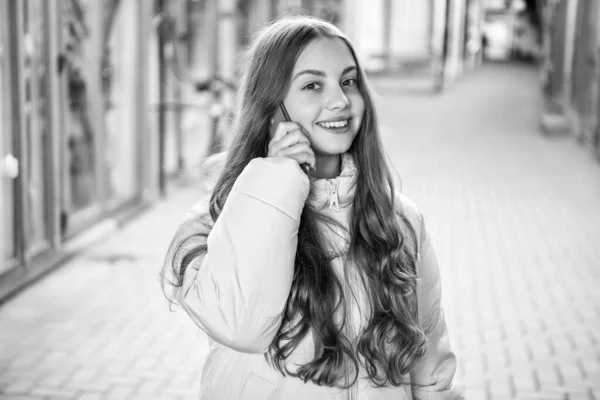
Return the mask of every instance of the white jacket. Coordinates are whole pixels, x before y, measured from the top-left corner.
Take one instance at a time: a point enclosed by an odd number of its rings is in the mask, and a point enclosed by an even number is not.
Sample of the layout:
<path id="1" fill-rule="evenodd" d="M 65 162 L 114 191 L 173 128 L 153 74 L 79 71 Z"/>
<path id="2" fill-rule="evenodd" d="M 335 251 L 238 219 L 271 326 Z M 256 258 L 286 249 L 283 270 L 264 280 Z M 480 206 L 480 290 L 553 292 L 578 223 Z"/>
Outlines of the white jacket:
<path id="1" fill-rule="evenodd" d="M 430 400 L 463 399 L 452 383 L 457 363 L 448 340 L 446 325 L 442 311 L 430 314 L 432 307 L 440 307 L 441 293 L 438 263 L 421 215 L 414 203 L 399 193 L 395 202 L 414 227 L 421 245 L 417 267 L 419 277 L 418 292 L 419 316 L 436 315 L 427 338 L 427 355 L 410 373 L 411 386 L 375 388 L 361 373 L 357 382 L 349 389 L 324 387 L 279 373 L 266 362 L 264 355 L 278 330 L 291 286 L 297 245 L 297 234 L 301 212 L 306 201 L 347 227 L 351 208 L 356 169 L 350 155 L 343 155 L 340 177 L 330 180 L 309 180 L 295 161 L 287 158 L 258 158 L 249 163 L 235 183 L 220 215 L 208 237 L 208 253 L 192 262 L 185 273 L 183 286 L 176 293 L 177 299 L 197 325 L 210 337 L 211 348 L 203 371 L 200 399 L 205 400 L 304 400 L 309 399 L 332 400 L 350 399 L 373 400 L 396 400 L 409 399 Z M 361 285 L 354 285 L 358 300 L 349 305 L 351 311 L 350 324 L 356 333 L 367 324 L 368 316 L 360 314 L 366 296 L 357 289 Z M 307 335 L 288 360 L 288 368 L 311 360 L 313 355 L 312 335 Z M 332 231 L 328 249 L 339 248 L 346 243 Z M 191 215 L 206 212 L 208 208 L 208 196 L 193 208 Z M 332 262 L 337 273 L 344 274 L 343 261 L 339 257 Z"/>

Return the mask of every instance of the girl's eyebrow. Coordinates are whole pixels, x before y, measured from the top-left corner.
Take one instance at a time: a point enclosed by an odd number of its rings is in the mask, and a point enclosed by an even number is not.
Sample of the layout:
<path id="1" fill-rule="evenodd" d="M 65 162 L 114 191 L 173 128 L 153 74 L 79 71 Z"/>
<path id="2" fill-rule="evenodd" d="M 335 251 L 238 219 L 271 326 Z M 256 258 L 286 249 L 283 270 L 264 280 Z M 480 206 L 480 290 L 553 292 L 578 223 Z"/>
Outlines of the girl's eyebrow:
<path id="1" fill-rule="evenodd" d="M 299 72 L 292 78 L 292 82 L 293 81 L 297 78 L 302 75 L 309 74 L 318 76 L 322 77 L 326 77 L 327 76 L 325 72 L 318 70 L 311 69 L 307 69 Z M 351 71 L 355 70 L 358 68 L 355 66 L 349 66 L 343 69 L 341 76 L 342 75 L 344 75 Z"/>

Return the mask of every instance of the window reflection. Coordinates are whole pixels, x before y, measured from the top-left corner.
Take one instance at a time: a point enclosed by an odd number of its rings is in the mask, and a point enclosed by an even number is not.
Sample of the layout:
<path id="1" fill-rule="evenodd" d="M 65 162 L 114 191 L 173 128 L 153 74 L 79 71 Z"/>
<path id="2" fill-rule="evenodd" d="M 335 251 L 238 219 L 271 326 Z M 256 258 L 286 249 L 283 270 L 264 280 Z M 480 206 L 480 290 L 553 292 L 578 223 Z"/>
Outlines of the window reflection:
<path id="1" fill-rule="evenodd" d="M 24 41 L 24 63 L 23 76 L 25 83 L 25 101 L 24 106 L 25 128 L 24 134 L 28 137 L 27 145 L 28 149 L 27 158 L 28 164 L 27 173 L 27 182 L 28 186 L 27 199 L 28 213 L 26 234 L 28 251 L 36 253 L 47 246 L 47 214 L 46 210 L 48 189 L 46 177 L 48 158 L 48 145 L 47 92 L 44 88 L 48 85 L 47 62 L 47 47 L 46 22 L 43 0 L 28 0 L 23 3 L 28 12 L 24 12 Z"/>
<path id="2" fill-rule="evenodd" d="M 14 180 L 0 177 L 0 182 L 2 185 L 0 192 L 2 196 L 2 216 L 0 229 L 2 240 L 2 259 L 0 262 L 0 270 L 4 263 L 2 261 L 6 262 L 14 257 L 15 253 L 14 228 Z M 6 126 L 2 123 L 8 119 L 4 119 L 5 106 L 4 102 L 8 101 L 7 95 L 9 91 L 4 90 L 3 81 L 6 72 L 4 63 L 5 59 L 0 53 L 0 137 L 2 141 L 2 145 L 3 153 L 0 154 L 2 163 L 8 154 L 13 153 L 12 142 L 12 135 L 9 129 L 5 131 Z"/>
<path id="3" fill-rule="evenodd" d="M 82 209 L 92 204 L 96 198 L 96 174 L 95 167 L 96 163 L 95 150 L 96 146 L 94 131 L 91 122 L 91 102 L 89 90 L 89 66 L 93 63 L 92 34 L 87 21 L 90 16 L 91 1 L 73 0 L 64 1 L 63 18 L 64 22 L 63 31 L 64 54 L 63 63 L 66 79 L 67 111 L 67 131 L 65 136 L 66 154 L 64 162 L 65 171 L 63 175 L 68 183 L 64 185 L 65 191 L 63 198 L 65 210 L 69 213 Z"/>
<path id="4" fill-rule="evenodd" d="M 105 150 L 104 164 L 106 175 L 105 187 L 107 196 L 114 206 L 133 198 L 137 192 L 138 185 L 136 170 L 138 157 L 137 148 L 135 116 L 136 96 L 136 80 L 139 66 L 136 56 L 136 26 L 137 18 L 135 1 L 129 0 L 108 0 L 103 3 L 104 38 L 102 58 L 102 87 L 104 103 L 105 138 Z"/>

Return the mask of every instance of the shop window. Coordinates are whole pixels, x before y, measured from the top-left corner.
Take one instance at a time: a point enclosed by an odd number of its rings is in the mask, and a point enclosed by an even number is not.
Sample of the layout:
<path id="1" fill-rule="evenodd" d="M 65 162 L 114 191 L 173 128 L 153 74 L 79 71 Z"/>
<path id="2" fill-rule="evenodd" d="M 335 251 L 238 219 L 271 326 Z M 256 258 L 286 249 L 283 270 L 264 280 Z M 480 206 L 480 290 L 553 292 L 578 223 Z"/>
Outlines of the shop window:
<path id="1" fill-rule="evenodd" d="M 92 1 L 70 0 L 63 2 L 63 49 L 62 68 L 66 82 L 66 131 L 63 138 L 64 142 L 63 173 L 63 232 L 66 228 L 67 216 L 91 206 L 97 199 L 96 146 L 96 126 L 92 123 L 93 117 L 93 103 L 96 99 L 93 95 L 91 82 L 93 78 L 95 56 L 94 39 L 99 33 L 96 29 L 92 30 L 90 20 L 93 16 L 94 7 Z"/>
<path id="2" fill-rule="evenodd" d="M 137 104 L 136 83 L 141 66 L 137 59 L 137 17 L 135 0 L 111 1 L 104 2 L 104 27 L 106 40 L 103 46 L 101 71 L 104 106 L 104 117 L 106 133 L 105 162 L 106 187 L 107 196 L 113 205 L 117 205 L 135 197 L 140 186 L 138 176 L 139 144 L 136 120 L 136 108 Z"/>
<path id="3" fill-rule="evenodd" d="M 16 256 L 16 249 L 14 237 L 14 225 L 15 227 L 14 212 L 14 181 L 7 179 L 2 179 L 2 186 L 1 190 L 2 200 L 2 226 L 0 227 L 2 235 L 2 260 L 0 263 L 0 271 L 2 271 L 4 264 Z M 0 134 L 4 136 L 4 132 L 0 129 Z"/>
<path id="4" fill-rule="evenodd" d="M 48 83 L 47 68 L 46 18 L 44 16 L 44 3 L 39 0 L 28 0 L 23 2 L 22 16 L 23 18 L 21 51 L 23 55 L 22 81 L 24 88 L 24 94 L 22 107 L 23 121 L 23 136 L 27 138 L 26 142 L 26 153 L 22 159 L 27 163 L 25 184 L 26 182 L 25 204 L 26 222 L 25 231 L 27 250 L 30 254 L 37 253 L 48 246 L 48 236 L 47 199 L 48 195 L 47 174 L 49 170 L 48 144 L 47 93 L 46 87 Z"/>
<path id="5" fill-rule="evenodd" d="M 0 226 L 2 253 L 0 263 L 0 273 L 7 267 L 7 262 L 16 256 L 15 233 L 15 227 L 14 180 L 9 177 L 6 169 L 10 160 L 14 160 L 13 137 L 10 129 L 7 129 L 5 122 L 8 122 L 7 111 L 10 91 L 5 90 L 5 77 L 8 72 L 5 63 L 6 59 L 0 49 L 0 137 L 3 143 L 0 143 L 2 167 L 2 176 L 0 176 L 1 185 L 0 190 L 2 209 L 2 214 L 0 218 Z M 0 14 L 0 18 L 5 17 Z"/>

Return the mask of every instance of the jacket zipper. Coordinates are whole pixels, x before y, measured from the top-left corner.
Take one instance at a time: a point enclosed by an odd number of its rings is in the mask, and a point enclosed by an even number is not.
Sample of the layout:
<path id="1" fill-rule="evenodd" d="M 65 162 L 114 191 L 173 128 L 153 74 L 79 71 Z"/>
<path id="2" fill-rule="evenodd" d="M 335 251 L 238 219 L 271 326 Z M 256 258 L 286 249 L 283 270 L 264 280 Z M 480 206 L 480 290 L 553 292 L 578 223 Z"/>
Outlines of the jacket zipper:
<path id="1" fill-rule="evenodd" d="M 339 208 L 339 200 L 338 189 L 339 179 L 337 178 L 334 180 L 327 180 L 327 181 L 329 188 L 329 207 L 330 209 Z"/>
<path id="2" fill-rule="evenodd" d="M 334 180 L 326 180 L 329 188 L 329 209 L 335 209 L 339 208 L 339 192 L 338 188 L 339 184 L 339 179 L 335 178 Z M 347 400 L 358 400 L 358 381 L 348 389 L 348 393 Z M 353 323 L 354 318 L 353 314 L 354 310 L 354 306 L 353 302 L 350 302 L 349 306 L 349 313 Z M 354 330 L 350 323 L 349 326 L 348 324 L 350 336 L 354 339 Z M 349 289 L 348 286 L 348 279 L 349 278 L 345 277 L 345 289 L 347 293 Z"/>
<path id="3" fill-rule="evenodd" d="M 357 384 L 358 386 L 358 381 L 350 388 L 349 393 L 349 400 L 358 400 L 358 391 Z"/>

